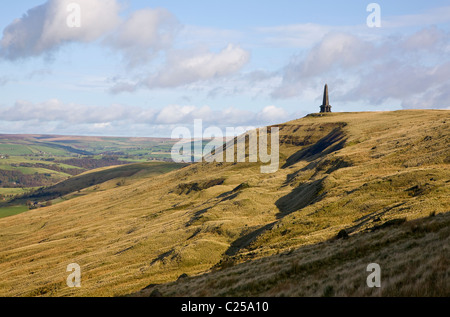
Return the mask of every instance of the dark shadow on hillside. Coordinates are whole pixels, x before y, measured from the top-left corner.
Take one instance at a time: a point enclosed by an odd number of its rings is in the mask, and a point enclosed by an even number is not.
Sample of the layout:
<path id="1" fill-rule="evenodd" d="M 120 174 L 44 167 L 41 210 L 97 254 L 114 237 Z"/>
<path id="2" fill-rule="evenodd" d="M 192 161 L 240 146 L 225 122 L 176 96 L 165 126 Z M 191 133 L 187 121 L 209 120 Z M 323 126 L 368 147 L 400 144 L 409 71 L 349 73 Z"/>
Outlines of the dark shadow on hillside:
<path id="1" fill-rule="evenodd" d="M 175 251 L 176 250 L 172 249 L 168 251 L 159 255 L 158 257 L 152 260 L 150 264 L 151 266 L 157 263 L 157 262 L 161 262 L 162 264 L 166 264 L 168 258 L 171 256 L 173 257 L 175 253 Z"/>
<path id="2" fill-rule="evenodd" d="M 334 158 L 330 160 L 326 159 L 316 160 L 312 162 L 303 168 L 298 170 L 293 173 L 287 175 L 286 180 L 282 186 L 287 186 L 293 181 L 294 181 L 297 176 L 306 171 L 315 170 L 315 173 L 311 177 L 311 179 L 315 178 L 319 173 L 323 172 L 329 175 L 340 169 L 353 166 L 352 162 L 344 158 L 338 157 L 340 158 Z"/>
<path id="3" fill-rule="evenodd" d="M 205 208 L 198 211 L 194 213 L 194 214 L 190 219 L 185 225 L 185 227 L 189 227 L 193 225 L 196 221 L 200 220 L 202 216 L 206 213 L 212 208 L 216 206 L 217 204 L 212 207 Z"/>
<path id="4" fill-rule="evenodd" d="M 282 168 L 286 168 L 291 166 L 302 160 L 307 160 L 305 161 L 311 162 L 318 158 L 329 154 L 337 151 L 343 148 L 346 142 L 345 135 L 341 127 L 336 127 L 333 131 L 323 138 L 314 144 L 297 152 L 288 158 Z"/>
<path id="5" fill-rule="evenodd" d="M 286 168 L 302 160 L 305 160 L 312 163 L 301 170 L 316 168 L 323 163 L 323 168 L 327 167 L 326 172 L 329 174 L 340 168 L 350 166 L 350 163 L 337 160 L 324 163 L 319 160 L 329 154 L 338 151 L 343 148 L 346 142 L 345 133 L 341 130 L 346 124 L 341 124 L 326 136 L 314 144 L 297 152 L 288 159 L 283 167 Z M 304 183 L 299 186 L 287 195 L 281 198 L 275 203 L 280 212 L 276 215 L 278 220 L 294 212 L 323 199 L 327 193 L 323 191 L 325 178 Z M 277 221 L 257 229 L 241 237 L 234 241 L 224 255 L 231 256 L 236 254 L 242 249 L 246 248 L 260 236 L 273 228 Z M 302 170 L 287 176 L 294 178 Z"/>
<path id="6" fill-rule="evenodd" d="M 209 188 L 223 184 L 225 180 L 225 178 L 219 178 L 201 182 L 183 183 L 177 185 L 177 187 L 173 190 L 170 192 L 180 195 L 184 194 L 187 195 L 194 192 L 199 192 Z"/>
<path id="7" fill-rule="evenodd" d="M 389 206 L 388 206 L 364 216 L 354 221 L 356 224 L 350 227 L 345 229 L 345 232 L 348 234 L 352 233 L 368 223 L 376 223 L 381 221 L 381 217 L 387 213 L 391 210 L 402 206 L 406 204 L 406 202 L 402 202 Z M 390 225 L 395 224 L 398 219 L 393 219 L 396 221 L 384 223 L 381 227 L 386 227 Z M 381 226 L 376 226 L 372 228 L 376 228 Z"/>
<path id="8" fill-rule="evenodd" d="M 294 189 L 291 193 L 279 199 L 276 203 L 277 206 L 280 211 L 277 215 L 277 219 L 279 220 L 291 213 L 303 208 L 324 198 L 327 193 L 321 193 L 323 189 L 323 183 L 325 178 L 322 179 L 302 184 L 298 188 Z M 234 256 L 241 250 L 250 246 L 257 238 L 273 228 L 278 221 L 276 221 L 254 230 L 240 237 L 233 242 L 231 244 L 225 253 L 226 256 Z"/>
<path id="9" fill-rule="evenodd" d="M 232 242 L 230 246 L 225 253 L 225 255 L 229 256 L 233 256 L 237 254 L 241 249 L 245 249 L 247 247 L 261 235 L 267 231 L 272 229 L 273 227 L 277 222 L 273 222 L 260 228 L 253 231 L 239 238 L 233 242 Z"/>
<path id="10" fill-rule="evenodd" d="M 207 212 L 221 203 L 228 200 L 232 200 L 236 198 L 239 194 L 239 189 L 237 192 L 235 188 L 235 190 L 219 195 L 217 198 L 222 200 L 216 202 L 213 206 L 209 207 L 196 211 L 192 217 L 190 219 L 185 225 L 185 227 L 189 227 L 195 224 L 195 222 L 196 222 L 201 219 L 203 215 L 207 213 Z"/>
<path id="11" fill-rule="evenodd" d="M 323 183 L 324 183 L 325 178 L 321 179 L 310 182 L 304 183 L 299 186 L 287 195 L 282 197 L 276 201 L 276 205 L 281 212 L 277 214 L 277 218 L 280 219 L 291 213 L 299 210 L 305 207 L 323 199 L 326 193 L 321 193 L 324 187 Z"/>

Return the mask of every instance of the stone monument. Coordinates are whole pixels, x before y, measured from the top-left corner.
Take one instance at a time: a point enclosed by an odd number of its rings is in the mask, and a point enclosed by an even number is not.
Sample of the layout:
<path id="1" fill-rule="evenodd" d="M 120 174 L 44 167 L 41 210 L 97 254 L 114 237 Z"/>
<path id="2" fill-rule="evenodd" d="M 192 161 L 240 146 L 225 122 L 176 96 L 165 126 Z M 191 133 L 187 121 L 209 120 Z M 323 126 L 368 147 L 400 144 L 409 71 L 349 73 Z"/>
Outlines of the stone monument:
<path id="1" fill-rule="evenodd" d="M 330 113 L 331 111 L 331 106 L 329 103 L 328 86 L 329 85 L 325 85 L 323 101 L 323 103 L 320 108 L 320 113 Z"/>

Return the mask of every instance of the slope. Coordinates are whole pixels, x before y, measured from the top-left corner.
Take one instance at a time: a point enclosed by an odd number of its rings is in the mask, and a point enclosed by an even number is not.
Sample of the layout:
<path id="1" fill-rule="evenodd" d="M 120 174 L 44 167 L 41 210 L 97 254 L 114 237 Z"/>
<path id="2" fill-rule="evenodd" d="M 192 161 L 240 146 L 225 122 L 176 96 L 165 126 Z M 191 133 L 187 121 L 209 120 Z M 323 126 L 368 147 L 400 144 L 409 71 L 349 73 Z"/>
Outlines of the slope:
<path id="1" fill-rule="evenodd" d="M 239 297 L 269 297 L 273 296 L 292 297 L 355 297 L 367 296 L 420 297 L 428 296 L 437 297 L 450 297 L 450 249 L 450 212 L 411 221 L 375 227 L 371 230 L 343 239 L 331 239 L 327 241 L 290 250 L 259 259 L 235 265 L 229 262 L 203 275 L 191 277 L 187 276 L 174 282 L 161 285 L 150 285 L 141 291 L 130 295 L 139 297 L 154 296 L 179 297 L 222 297 L 226 296 Z M 381 288 L 369 288 L 366 281 L 370 273 L 366 269 L 370 263 L 377 263 L 381 270 Z"/>
<path id="2" fill-rule="evenodd" d="M 138 163 L 119 166 L 114 166 L 106 168 L 101 168 L 86 172 L 63 181 L 51 186 L 43 187 L 29 193 L 20 196 L 12 200 L 9 204 L 11 205 L 24 203 L 29 200 L 49 201 L 61 197 L 78 192 L 79 194 L 82 190 L 113 180 L 117 181 L 112 186 L 121 186 L 125 183 L 125 179 L 130 180 L 133 176 L 146 177 L 163 174 L 180 168 L 186 166 L 186 164 L 182 164 L 163 162 L 150 162 L 148 163 Z"/>
<path id="3" fill-rule="evenodd" d="M 205 273 L 214 267 L 266 258 L 278 253 L 327 241 L 343 231 L 350 236 L 393 219 L 405 218 L 409 221 L 427 216 L 432 212 L 437 214 L 449 212 L 449 112 L 428 110 L 369 113 L 336 113 L 324 116 L 314 115 L 280 125 L 280 170 L 272 174 L 261 174 L 258 163 L 198 163 L 170 173 L 84 196 L 47 208 L 0 220 L 0 295 L 15 296 L 109 296 L 129 294 L 150 285 L 174 281 L 183 274 L 191 276 Z M 67 277 L 66 268 L 69 263 L 78 263 L 82 269 L 82 288 L 76 290 L 67 288 L 65 281 Z"/>

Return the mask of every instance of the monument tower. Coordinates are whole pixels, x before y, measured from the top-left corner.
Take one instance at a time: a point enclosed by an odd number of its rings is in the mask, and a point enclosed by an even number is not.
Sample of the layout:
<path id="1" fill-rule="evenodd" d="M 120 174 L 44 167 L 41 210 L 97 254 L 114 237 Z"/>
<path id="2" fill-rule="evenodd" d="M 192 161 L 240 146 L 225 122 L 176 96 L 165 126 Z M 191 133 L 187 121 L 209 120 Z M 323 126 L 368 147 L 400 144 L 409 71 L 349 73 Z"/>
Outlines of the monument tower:
<path id="1" fill-rule="evenodd" d="M 329 103 L 328 86 L 329 85 L 325 85 L 323 101 L 323 103 L 320 108 L 320 113 L 327 113 L 331 112 L 331 106 Z"/>

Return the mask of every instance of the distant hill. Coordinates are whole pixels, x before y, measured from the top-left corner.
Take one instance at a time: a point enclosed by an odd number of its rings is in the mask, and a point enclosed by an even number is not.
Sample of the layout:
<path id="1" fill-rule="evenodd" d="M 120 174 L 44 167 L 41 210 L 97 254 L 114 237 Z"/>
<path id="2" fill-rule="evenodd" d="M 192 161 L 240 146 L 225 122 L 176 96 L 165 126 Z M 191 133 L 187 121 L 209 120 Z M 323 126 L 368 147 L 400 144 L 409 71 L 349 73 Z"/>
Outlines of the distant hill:
<path id="1" fill-rule="evenodd" d="M 171 146 L 176 140 L 160 138 L 112 137 L 76 136 L 40 135 L 22 135 L 0 134 L 0 154 L 17 155 L 49 154 L 59 156 L 87 155 L 106 154 L 130 155 L 149 154 L 153 151 L 157 152 L 166 150 L 171 148 Z"/>
<path id="2" fill-rule="evenodd" d="M 40 187 L 48 187 L 65 180 L 72 176 L 80 174 L 86 171 L 102 167 L 123 165 L 146 162 L 172 162 L 170 150 L 177 140 L 158 138 L 136 138 L 46 135 L 14 135 L 2 134 L 0 138 L 0 204 L 6 199 L 10 201 L 18 193 L 25 193 Z M 3 212 L 0 206 L 0 218 Z"/>
<path id="3" fill-rule="evenodd" d="M 61 203 L 0 220 L 0 296 L 148 296 L 152 294 L 193 296 L 380 296 L 449 296 L 449 234 L 448 217 L 450 209 L 450 136 L 450 111 L 417 110 L 411 111 L 316 114 L 278 125 L 280 132 L 280 169 L 274 174 L 261 174 L 260 163 L 197 163 L 159 176 L 123 178 L 125 185 L 119 186 L 115 180 L 96 190 Z M 366 287 L 367 265 L 372 262 L 379 263 L 383 271 L 382 289 L 370 289 Z M 78 263 L 82 270 L 82 289 L 71 289 L 65 285 L 69 263 Z"/>

